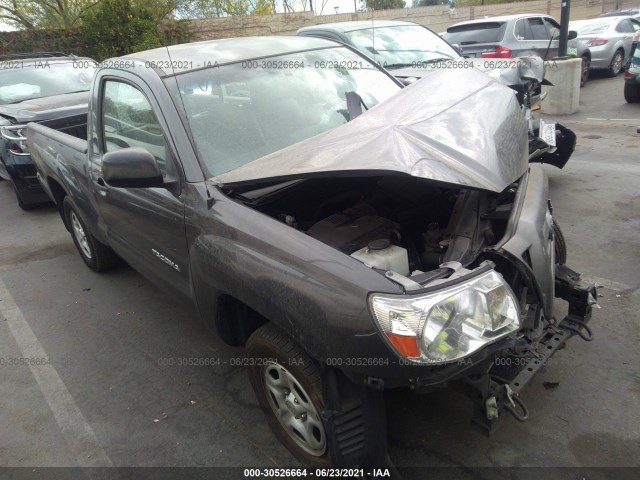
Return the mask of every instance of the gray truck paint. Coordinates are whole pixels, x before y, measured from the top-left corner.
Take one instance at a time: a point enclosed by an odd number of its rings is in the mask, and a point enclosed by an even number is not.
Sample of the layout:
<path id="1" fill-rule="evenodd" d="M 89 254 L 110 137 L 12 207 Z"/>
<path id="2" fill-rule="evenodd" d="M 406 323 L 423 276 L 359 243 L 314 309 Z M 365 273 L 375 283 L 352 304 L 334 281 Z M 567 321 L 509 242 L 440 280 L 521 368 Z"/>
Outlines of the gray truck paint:
<path id="1" fill-rule="evenodd" d="M 43 186 L 58 206 L 67 195 L 91 233 L 155 283 L 195 304 L 204 321 L 218 326 L 225 337 L 219 313 L 220 302 L 228 296 L 239 300 L 286 332 L 316 359 L 370 357 L 390 359 L 389 365 L 352 365 L 342 370 L 354 379 L 384 378 L 387 386 L 405 385 L 416 377 L 431 385 L 465 375 L 470 364 L 441 366 L 401 365 L 381 337 L 366 304 L 370 292 L 403 293 L 401 286 L 345 254 L 230 197 L 217 183 L 234 178 L 234 172 L 216 179 L 206 180 L 192 145 L 181 105 L 163 80 L 167 71 L 143 67 L 145 63 L 168 54 L 159 50 L 134 54 L 135 64 L 127 70 L 101 69 L 96 74 L 91 95 L 87 143 L 36 124 L 28 126 L 27 139 Z M 542 292 L 540 300 L 548 314 L 554 281 L 548 240 L 548 192 L 541 167 L 526 165 L 526 128 L 512 93 L 478 72 L 457 97 L 438 98 L 432 109 L 414 99 L 428 96 L 432 85 L 426 80 L 353 122 L 308 142 L 314 145 L 325 137 L 338 139 L 356 132 L 366 137 L 372 125 L 387 133 L 385 149 L 395 157 L 383 169 L 397 174 L 421 176 L 437 183 L 446 182 L 473 187 L 491 195 L 515 181 L 519 186 L 505 239 L 488 250 L 523 269 L 533 270 L 533 291 Z M 113 188 L 101 180 L 100 85 L 106 77 L 130 82 L 146 95 L 158 116 L 173 158 L 168 161 L 173 174 L 166 185 L 152 188 Z M 236 39 L 170 48 L 173 62 L 207 58 L 218 52 L 221 59 L 230 62 L 298 49 L 335 48 L 331 41 L 295 38 L 285 39 Z M 341 156 L 343 175 L 380 175 L 380 170 L 371 160 L 352 154 Z M 298 176 L 335 176 L 336 167 L 329 158 L 324 170 L 317 156 L 313 168 L 300 168 Z M 513 342 L 507 338 L 477 352 L 473 360 L 490 361 L 493 355 Z M 260 179 L 261 162 L 270 161 L 268 157 L 248 165 L 249 173 L 235 176 L 236 182 Z M 422 105 L 432 116 L 415 113 L 401 113 L 402 104 Z M 485 131 L 480 126 L 491 98 L 495 114 Z M 308 146 L 303 143 L 288 148 L 304 160 Z M 482 148 L 490 167 L 483 167 L 475 148 Z M 403 152 L 416 156 L 407 164 L 400 163 Z M 287 164 L 270 176 L 286 176 Z M 428 127 L 405 128 L 426 120 Z M 473 92 L 480 98 L 478 107 L 471 100 Z M 529 267 L 524 254 L 530 255 L 534 265 Z M 375 153 L 363 146 L 362 155 Z M 424 133 L 434 130 L 434 139 Z"/>

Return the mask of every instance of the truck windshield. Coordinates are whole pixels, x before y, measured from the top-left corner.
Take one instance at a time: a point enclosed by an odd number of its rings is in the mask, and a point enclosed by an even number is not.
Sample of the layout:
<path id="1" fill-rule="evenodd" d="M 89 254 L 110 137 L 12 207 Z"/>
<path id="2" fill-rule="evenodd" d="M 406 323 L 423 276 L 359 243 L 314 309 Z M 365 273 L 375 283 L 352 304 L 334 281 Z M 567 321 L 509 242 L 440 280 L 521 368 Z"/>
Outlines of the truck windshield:
<path id="1" fill-rule="evenodd" d="M 387 27 L 369 28 L 344 33 L 357 48 L 370 56 L 384 67 L 392 69 L 410 66 L 414 64 L 461 57 L 450 45 L 437 35 L 422 26 L 411 26 L 400 25 Z"/>
<path id="2" fill-rule="evenodd" d="M 31 60 L 27 61 L 18 60 L 0 62 L 0 105 L 11 104 L 33 99 L 89 90 L 95 69 L 92 61 L 67 61 L 61 62 L 44 59 L 35 61 Z"/>
<path id="3" fill-rule="evenodd" d="M 201 160 L 211 176 L 219 175 L 293 144 L 346 123 L 351 118 L 346 98 L 361 98 L 362 110 L 370 108 L 397 92 L 402 88 L 382 71 L 363 58 L 344 47 L 321 49 L 247 61 L 183 73 L 176 76 L 180 98 L 176 100 L 182 104 Z M 176 80 L 170 78 L 165 81 L 168 88 L 175 91 Z M 347 94 L 355 91 L 357 96 Z"/>

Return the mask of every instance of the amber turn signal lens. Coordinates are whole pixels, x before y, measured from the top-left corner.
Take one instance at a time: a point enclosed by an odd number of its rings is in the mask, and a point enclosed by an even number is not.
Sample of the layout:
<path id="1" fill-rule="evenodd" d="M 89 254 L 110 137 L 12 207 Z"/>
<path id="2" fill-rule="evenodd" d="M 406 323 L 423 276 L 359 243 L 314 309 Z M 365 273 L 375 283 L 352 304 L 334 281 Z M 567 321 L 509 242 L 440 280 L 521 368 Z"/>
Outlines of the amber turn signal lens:
<path id="1" fill-rule="evenodd" d="M 399 335 L 392 333 L 387 333 L 387 336 L 392 343 L 401 355 L 407 358 L 420 358 L 420 353 L 417 343 L 417 336 L 405 336 Z"/>

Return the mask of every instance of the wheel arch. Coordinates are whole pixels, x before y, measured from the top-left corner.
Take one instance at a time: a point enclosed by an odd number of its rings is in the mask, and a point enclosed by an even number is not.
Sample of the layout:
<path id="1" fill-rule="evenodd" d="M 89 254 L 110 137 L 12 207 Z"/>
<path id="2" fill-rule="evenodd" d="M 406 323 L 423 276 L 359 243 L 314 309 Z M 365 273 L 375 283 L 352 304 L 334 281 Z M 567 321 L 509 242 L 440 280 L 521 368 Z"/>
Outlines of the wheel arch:
<path id="1" fill-rule="evenodd" d="M 220 336 L 224 342 L 231 346 L 244 346 L 246 342 L 253 332 L 265 324 L 269 322 L 269 320 L 245 303 L 237 298 L 227 294 L 223 294 L 218 297 L 216 310 L 215 327 Z"/>

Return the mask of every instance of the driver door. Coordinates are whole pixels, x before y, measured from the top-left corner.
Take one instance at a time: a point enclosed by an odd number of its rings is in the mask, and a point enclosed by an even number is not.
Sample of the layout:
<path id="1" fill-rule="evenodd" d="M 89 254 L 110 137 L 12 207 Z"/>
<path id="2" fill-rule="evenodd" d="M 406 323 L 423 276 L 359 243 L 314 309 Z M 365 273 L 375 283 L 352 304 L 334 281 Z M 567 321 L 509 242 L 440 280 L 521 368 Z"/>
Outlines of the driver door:
<path id="1" fill-rule="evenodd" d="M 185 233 L 184 214 L 184 203 L 181 190 L 181 175 L 167 127 L 151 91 L 142 85 L 120 79 L 106 77 L 101 81 L 98 113 L 96 150 L 92 154 L 93 173 L 92 178 L 104 229 L 113 249 L 134 268 L 155 283 L 189 297 L 188 250 Z M 141 147 L 152 153 L 163 176 L 164 183 L 162 187 L 142 188 L 121 188 L 110 186 L 102 176 L 101 161 L 104 154 L 129 147 Z"/>

